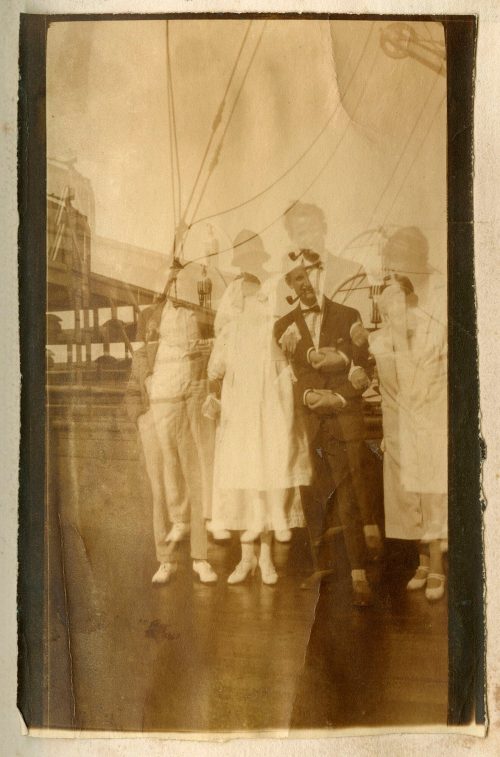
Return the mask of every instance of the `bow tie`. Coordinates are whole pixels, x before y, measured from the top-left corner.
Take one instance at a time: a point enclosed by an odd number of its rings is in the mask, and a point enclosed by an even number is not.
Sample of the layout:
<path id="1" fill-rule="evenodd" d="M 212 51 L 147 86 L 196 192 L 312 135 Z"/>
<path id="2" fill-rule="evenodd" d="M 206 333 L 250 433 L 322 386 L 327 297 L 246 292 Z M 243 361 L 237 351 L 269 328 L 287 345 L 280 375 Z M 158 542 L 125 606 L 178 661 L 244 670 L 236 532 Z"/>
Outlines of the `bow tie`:
<path id="1" fill-rule="evenodd" d="M 319 305 L 317 304 L 307 308 L 302 308 L 301 306 L 301 311 L 303 315 L 307 314 L 308 313 L 321 313 L 321 309 Z"/>

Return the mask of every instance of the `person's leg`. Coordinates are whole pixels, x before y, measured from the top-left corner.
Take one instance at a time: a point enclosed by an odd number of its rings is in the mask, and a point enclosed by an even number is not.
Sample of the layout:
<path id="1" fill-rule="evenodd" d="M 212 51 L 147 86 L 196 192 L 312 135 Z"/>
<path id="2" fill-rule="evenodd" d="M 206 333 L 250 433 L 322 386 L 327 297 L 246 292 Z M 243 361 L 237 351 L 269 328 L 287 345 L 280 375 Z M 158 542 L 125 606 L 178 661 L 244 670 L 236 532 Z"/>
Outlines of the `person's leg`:
<path id="1" fill-rule="evenodd" d="M 161 448 L 162 456 L 163 480 L 167 506 L 171 524 L 189 526 L 189 504 L 185 482 L 178 449 L 178 430 L 179 420 L 182 416 L 182 402 L 156 402 L 151 408 L 153 415 L 157 439 Z"/>
<path id="2" fill-rule="evenodd" d="M 203 509 L 201 475 L 199 463 L 199 456 L 192 430 L 196 424 L 195 413 L 199 411 L 199 404 L 190 397 L 180 403 L 180 409 L 177 420 L 177 445 L 179 458 L 185 485 L 189 494 L 190 510 L 190 549 L 193 569 L 202 583 L 213 583 L 217 582 L 217 576 L 213 569 L 207 561 L 208 551 L 208 542 Z"/>
<path id="3" fill-rule="evenodd" d="M 430 600 L 437 600 L 442 598 L 444 594 L 445 578 L 443 560 L 443 553 L 441 547 L 442 540 L 447 538 L 447 495 L 443 493 L 426 493 L 420 495 L 424 528 L 424 540 L 428 543 L 429 557 L 429 570 L 425 590 L 426 598 Z"/>
<path id="4" fill-rule="evenodd" d="M 419 560 L 419 564 L 414 575 L 407 584 L 407 589 L 410 591 L 422 588 L 426 585 L 430 567 L 429 545 L 423 542 L 419 542 L 418 546 Z"/>
<path id="5" fill-rule="evenodd" d="M 169 529 L 169 522 L 163 480 L 163 457 L 156 431 L 155 424 L 151 410 L 138 418 L 137 424 L 141 441 L 146 469 L 150 483 L 152 494 L 153 516 L 153 526 L 156 554 L 160 567 L 153 577 L 153 583 L 166 583 L 175 570 L 176 566 L 174 551 L 172 545 L 168 545 L 165 540 Z"/>
<path id="6" fill-rule="evenodd" d="M 252 538 L 245 539 L 245 534 L 250 536 L 249 532 L 245 532 L 240 536 L 241 552 L 241 559 L 233 571 L 229 576 L 227 580 L 227 584 L 237 584 L 242 582 L 247 578 L 250 573 L 253 575 L 257 565 L 257 560 L 255 554 L 255 545 Z"/>
<path id="7" fill-rule="evenodd" d="M 431 600 L 437 600 L 442 598 L 444 594 L 445 578 L 443 562 L 443 554 L 441 548 L 441 543 L 439 539 L 429 542 L 429 571 L 427 579 L 425 594 L 427 599 Z"/>
<path id="8" fill-rule="evenodd" d="M 327 453 L 325 457 L 329 465 L 332 479 L 334 483 L 337 500 L 339 517 L 343 530 L 344 539 L 351 573 L 354 597 L 354 604 L 361 606 L 371 604 L 373 600 L 365 572 L 366 558 L 366 548 L 362 521 L 352 487 L 348 459 L 345 447 L 345 443 L 334 440 L 330 440 Z"/>
<path id="9" fill-rule="evenodd" d="M 260 534 L 260 546 L 259 565 L 263 582 L 270 585 L 274 584 L 278 581 L 278 576 L 272 560 L 272 555 L 271 553 L 273 537 L 273 533 L 269 531 L 266 531 Z"/>
<path id="10" fill-rule="evenodd" d="M 321 437 L 319 432 L 311 443 L 313 472 L 311 487 L 300 486 L 301 501 L 309 539 L 313 568 L 313 575 L 303 583 L 304 589 L 313 586 L 324 574 L 334 571 L 326 532 L 331 508 L 332 479 L 329 467 L 325 460 L 325 456 L 322 448 Z"/>
<path id="11" fill-rule="evenodd" d="M 203 510 L 201 472 L 199 462 L 199 453 L 193 432 L 197 424 L 195 414 L 199 408 L 197 402 L 190 397 L 181 403 L 183 409 L 178 418 L 177 433 L 178 452 L 182 470 L 182 474 L 189 494 L 191 533 L 191 558 L 196 561 L 206 561 L 208 553 L 208 541 Z"/>
<path id="12" fill-rule="evenodd" d="M 363 531 L 363 524 L 351 484 L 349 465 L 344 445 L 341 441 L 330 445 L 325 458 L 329 466 L 337 500 L 339 520 L 343 528 L 343 532 L 346 548 L 351 570 L 362 570 L 365 566 L 366 555 Z"/>
<path id="13" fill-rule="evenodd" d="M 380 552 L 382 545 L 380 530 L 375 517 L 376 485 L 364 441 L 354 440 L 345 443 L 345 448 L 353 493 L 356 500 L 363 527 L 364 536 L 367 547 L 374 552 Z"/>

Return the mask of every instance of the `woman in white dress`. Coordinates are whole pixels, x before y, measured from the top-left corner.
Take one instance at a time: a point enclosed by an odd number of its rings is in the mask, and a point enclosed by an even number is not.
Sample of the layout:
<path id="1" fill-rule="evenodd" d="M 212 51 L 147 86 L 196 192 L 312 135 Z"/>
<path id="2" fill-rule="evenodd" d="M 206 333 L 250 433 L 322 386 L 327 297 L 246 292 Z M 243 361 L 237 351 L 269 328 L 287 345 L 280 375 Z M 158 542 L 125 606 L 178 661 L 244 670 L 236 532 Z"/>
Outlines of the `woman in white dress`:
<path id="1" fill-rule="evenodd" d="M 208 376 L 213 386 L 219 381 L 220 391 L 221 415 L 216 437 L 212 515 L 213 530 L 224 529 L 241 532 L 241 560 L 228 578 L 230 584 L 241 582 L 259 566 L 264 583 L 275 584 L 278 577 L 271 557 L 272 533 L 305 525 L 301 504 L 299 486 L 310 484 L 311 471 L 305 431 L 294 412 L 293 377 L 290 367 L 273 338 L 273 325 L 272 282 L 262 286 L 255 276 L 244 274 L 228 287 L 218 309 L 215 325 L 216 338 L 208 367 Z M 254 541 L 260 536 L 260 553 L 258 562 L 254 550 Z"/>
<path id="2" fill-rule="evenodd" d="M 442 542 L 447 539 L 447 332 L 444 324 L 420 306 L 412 284 L 407 277 L 395 274 L 380 296 L 379 308 L 383 321 L 381 328 L 370 335 L 370 349 L 376 360 L 382 401 L 384 440 L 384 503 L 387 538 L 419 540 L 420 565 L 408 585 L 409 590 L 426 587 L 426 596 L 430 601 L 443 597 L 445 579 L 443 567 Z"/>

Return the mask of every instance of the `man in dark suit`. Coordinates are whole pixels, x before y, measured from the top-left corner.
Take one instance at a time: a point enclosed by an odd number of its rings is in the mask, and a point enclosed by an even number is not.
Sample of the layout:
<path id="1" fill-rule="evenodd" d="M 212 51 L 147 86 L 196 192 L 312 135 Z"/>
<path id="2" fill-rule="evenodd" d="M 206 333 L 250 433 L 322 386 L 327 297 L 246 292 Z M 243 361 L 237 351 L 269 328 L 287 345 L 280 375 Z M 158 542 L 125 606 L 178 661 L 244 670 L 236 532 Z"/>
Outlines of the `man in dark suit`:
<path id="1" fill-rule="evenodd" d="M 275 326 L 275 337 L 290 360 L 296 379 L 295 387 L 297 411 L 304 414 L 311 447 L 326 464 L 336 495 L 339 516 L 351 569 L 354 605 L 369 605 L 374 600 L 365 574 L 366 542 L 379 541 L 379 532 L 375 524 L 373 494 L 365 480 L 367 453 L 364 443 L 365 433 L 361 395 L 369 384 L 370 363 L 367 348 L 358 337 L 362 328 L 360 316 L 356 310 L 333 302 L 323 296 L 319 302 L 309 274 L 321 265 L 320 257 L 309 250 L 298 256 L 292 253 L 286 276 L 287 284 L 295 291 L 298 304 L 292 311 L 278 320 Z M 314 485 L 311 490 L 303 490 L 303 502 L 314 551 L 324 536 L 327 508 L 320 501 Z M 321 551 L 314 553 L 316 571 L 314 578 L 321 577 Z"/>
<path id="2" fill-rule="evenodd" d="M 331 299 L 340 287 L 344 298 L 347 297 L 347 290 L 354 289 L 362 282 L 364 274 L 363 265 L 342 255 L 335 254 L 327 248 L 327 225 L 325 215 L 321 208 L 316 205 L 297 201 L 293 203 L 284 214 L 284 225 L 295 254 L 304 249 L 312 250 L 321 257 L 323 268 L 320 277 L 317 271 L 311 272 L 317 281 L 313 283 L 320 297 L 324 294 Z M 287 285 L 284 279 L 278 288 L 278 299 L 279 315 L 285 315 L 289 310 L 286 304 Z"/>

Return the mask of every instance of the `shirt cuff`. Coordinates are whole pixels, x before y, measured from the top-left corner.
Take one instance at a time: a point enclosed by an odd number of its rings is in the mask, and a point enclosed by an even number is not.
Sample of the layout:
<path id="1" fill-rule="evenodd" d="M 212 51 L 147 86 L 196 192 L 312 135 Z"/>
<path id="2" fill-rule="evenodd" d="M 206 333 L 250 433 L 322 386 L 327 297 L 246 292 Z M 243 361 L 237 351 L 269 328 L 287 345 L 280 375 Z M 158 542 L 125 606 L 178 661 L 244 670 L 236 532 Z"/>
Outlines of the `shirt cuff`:
<path id="1" fill-rule="evenodd" d="M 351 361 L 350 360 L 345 353 L 340 350 L 337 350 L 338 354 L 342 356 L 347 366 L 349 366 Z"/>
<path id="2" fill-rule="evenodd" d="M 309 388 L 304 391 L 302 401 L 303 399 L 303 405 L 306 406 L 307 406 L 306 401 L 307 394 L 313 390 Z"/>
<path id="3" fill-rule="evenodd" d="M 350 380 L 352 376 L 355 372 L 357 370 L 365 370 L 361 367 L 363 366 L 356 365 L 353 363 L 351 363 L 351 366 L 349 371 L 348 378 Z"/>
<path id="4" fill-rule="evenodd" d="M 307 350 L 306 357 L 308 363 L 311 364 L 310 361 L 309 357 L 311 352 L 316 350 L 315 346 L 311 347 Z M 310 390 L 305 390 L 308 391 Z"/>
<path id="5" fill-rule="evenodd" d="M 363 329 L 363 324 L 361 320 L 359 319 L 358 319 L 351 325 L 349 333 L 352 338 L 352 332 L 355 327 L 362 327 Z"/>
<path id="6" fill-rule="evenodd" d="M 336 396 L 342 401 L 344 409 L 347 405 L 347 402 L 343 396 L 341 394 L 337 393 L 333 393 L 334 395 L 335 396 Z"/>

